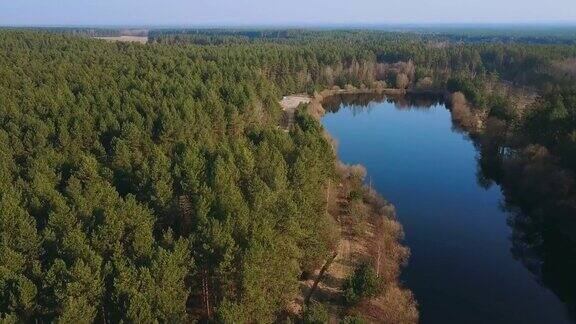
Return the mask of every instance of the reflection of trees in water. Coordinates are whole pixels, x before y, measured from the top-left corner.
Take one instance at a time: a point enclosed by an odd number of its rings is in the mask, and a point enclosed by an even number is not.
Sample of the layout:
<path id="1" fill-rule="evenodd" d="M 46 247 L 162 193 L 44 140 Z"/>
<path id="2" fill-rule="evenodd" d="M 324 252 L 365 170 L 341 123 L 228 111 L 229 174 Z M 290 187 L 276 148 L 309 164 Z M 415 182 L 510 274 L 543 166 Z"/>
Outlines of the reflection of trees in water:
<path id="1" fill-rule="evenodd" d="M 561 216 L 564 211 L 557 207 L 548 208 L 544 207 L 539 207 L 535 209 L 524 209 L 516 205 L 511 201 L 507 201 L 505 207 L 510 213 L 508 222 L 512 229 L 512 252 L 515 258 L 521 261 L 525 267 L 532 272 L 540 283 L 555 293 L 566 306 L 572 320 L 576 320 L 576 245 L 574 239 L 576 226 L 567 223 L 561 219 L 570 215 Z"/>
<path id="2" fill-rule="evenodd" d="M 379 104 L 379 103 L 386 102 L 394 104 L 395 108 L 401 110 L 414 110 L 412 109 L 424 110 L 428 109 L 438 104 L 443 103 L 443 97 L 427 94 L 411 94 L 403 96 L 387 96 L 383 94 L 366 93 L 364 94 L 341 94 L 328 97 L 323 100 L 323 106 L 327 112 L 337 112 L 343 107 L 352 110 L 353 114 L 369 111 Z"/>
<path id="3" fill-rule="evenodd" d="M 425 110 L 429 109 L 434 106 L 444 103 L 443 97 L 435 95 L 427 94 L 409 94 L 409 95 L 397 97 L 391 97 L 390 102 L 394 103 L 396 109 L 403 110 Z"/>
<path id="4" fill-rule="evenodd" d="M 521 261 L 526 268 L 534 274 L 539 283 L 551 290 L 566 306 L 572 320 L 576 320 L 576 211 L 574 191 L 573 175 L 561 169 L 545 148 L 535 145 L 524 147 L 509 148 L 504 134 L 494 134 L 494 132 L 486 132 L 482 135 L 471 136 L 479 152 L 478 159 L 478 183 L 487 189 L 493 182 L 500 185 L 504 196 L 503 209 L 508 212 L 508 223 L 512 230 L 512 253 L 515 258 Z"/>
<path id="5" fill-rule="evenodd" d="M 477 164 L 477 179 L 480 186 L 488 188 L 495 183 L 500 185 L 504 198 L 501 206 L 508 214 L 508 223 L 512 230 L 511 243 L 511 252 L 536 278 L 539 283 L 552 291 L 565 304 L 571 319 L 576 322 L 576 199 L 574 175 L 561 169 L 552 155 L 543 147 L 536 145 L 523 146 L 518 144 L 523 140 L 510 137 L 508 125 L 497 119 L 488 119 L 483 134 L 468 134 L 478 151 Z M 430 96 L 420 96 L 390 97 L 382 95 L 363 94 L 361 95 L 337 95 L 325 99 L 323 105 L 328 112 L 336 112 L 343 107 L 348 107 L 355 113 L 369 110 L 379 103 L 386 101 L 394 104 L 397 109 L 407 110 L 416 109 L 426 109 L 443 102 L 442 98 Z M 465 127 L 454 123 L 453 130 L 466 133 Z"/>
<path id="6" fill-rule="evenodd" d="M 344 106 L 353 110 L 364 110 L 368 109 L 381 102 L 386 101 L 386 97 L 384 95 L 374 94 L 339 94 L 324 98 L 322 104 L 325 110 L 329 112 L 337 112 Z"/>

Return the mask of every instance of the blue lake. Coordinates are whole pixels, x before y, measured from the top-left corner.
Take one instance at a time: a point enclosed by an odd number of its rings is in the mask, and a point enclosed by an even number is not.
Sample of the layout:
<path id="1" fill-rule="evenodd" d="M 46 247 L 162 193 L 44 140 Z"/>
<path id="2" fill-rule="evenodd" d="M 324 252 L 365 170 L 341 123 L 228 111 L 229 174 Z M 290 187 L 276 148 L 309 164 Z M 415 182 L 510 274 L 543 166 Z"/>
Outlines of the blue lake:
<path id="1" fill-rule="evenodd" d="M 449 110 L 440 102 L 394 102 L 389 99 L 369 100 L 365 98 L 359 104 L 336 102 L 322 119 L 322 124 L 336 141 L 339 158 L 347 164 L 363 164 L 369 173 L 367 179 L 384 197 L 395 205 L 406 235 L 404 243 L 412 250 L 409 265 L 403 271 L 402 281 L 415 293 L 423 323 L 566 323 L 570 322 L 566 308 L 556 295 L 539 283 L 535 275 L 513 256 L 511 239 L 512 231 L 507 222 L 509 215 L 502 209 L 503 199 L 500 187 L 493 185 L 487 189 L 480 186 L 477 179 L 478 165 L 476 148 L 467 136 L 453 128 Z"/>

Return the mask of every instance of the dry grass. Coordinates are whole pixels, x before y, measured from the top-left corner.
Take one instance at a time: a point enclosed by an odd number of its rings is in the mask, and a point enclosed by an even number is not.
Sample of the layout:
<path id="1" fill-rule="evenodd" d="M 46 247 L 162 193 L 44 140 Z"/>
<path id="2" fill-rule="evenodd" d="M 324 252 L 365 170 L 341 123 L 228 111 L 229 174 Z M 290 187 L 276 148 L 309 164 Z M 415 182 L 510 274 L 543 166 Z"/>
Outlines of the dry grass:
<path id="1" fill-rule="evenodd" d="M 396 220 L 395 208 L 375 191 L 364 184 L 366 173 L 364 166 L 337 164 L 337 170 L 341 178 L 341 183 L 329 185 L 327 189 L 328 193 L 327 211 L 331 215 L 340 231 L 340 237 L 335 250 L 338 254 L 326 272 L 312 296 L 312 300 L 322 303 L 327 309 L 331 318 L 330 323 L 339 323 L 339 319 L 348 314 L 359 314 L 371 323 L 416 323 L 418 319 L 417 304 L 410 290 L 401 287 L 399 280 L 401 266 L 406 263 L 410 253 L 400 242 L 404 235 L 401 224 Z M 378 274 L 384 282 L 384 288 L 378 297 L 363 301 L 352 308 L 347 308 L 344 304 L 342 287 L 346 279 L 360 263 L 367 261 L 374 265 Z M 338 93 L 357 92 L 361 93 L 369 90 L 342 90 L 336 88 L 317 93 L 313 99 L 306 95 L 296 95 L 284 97 L 280 104 L 286 113 L 293 113 L 300 104 L 308 104 L 308 113 L 319 119 L 325 112 L 321 104 L 323 98 Z M 305 300 L 321 269 L 317 269 L 310 277 L 300 282 L 301 293 L 288 306 L 287 313 L 294 315 L 300 314 Z M 361 199 L 351 197 L 350 192 L 360 193 Z M 333 148 L 337 146 L 336 141 L 331 141 Z M 324 135 L 330 140 L 329 134 Z"/>
<path id="2" fill-rule="evenodd" d="M 313 295 L 312 299 L 323 304 L 328 309 L 333 323 L 338 323 L 338 319 L 348 314 L 358 314 L 371 323 L 416 323 L 418 319 L 417 305 L 411 292 L 401 287 L 399 283 L 400 268 L 408 260 L 409 250 L 400 244 L 403 233 L 402 227 L 396 219 L 394 207 L 385 200 L 374 190 L 364 185 L 363 181 L 367 171 L 360 165 L 350 166 L 339 164 L 337 168 L 342 180 L 339 184 L 330 186 L 329 193 L 328 211 L 338 224 L 340 229 L 340 239 L 336 248 L 337 256 L 325 274 Z M 343 285 L 346 279 L 360 263 L 367 261 L 374 265 L 379 276 L 384 281 L 384 288 L 378 297 L 364 301 L 352 308 L 346 308 L 343 302 Z M 319 273 L 318 269 L 311 277 L 301 283 L 302 296 L 307 295 Z M 301 297 L 290 306 L 293 313 L 298 313 L 302 306 L 303 298 Z M 351 199 L 351 192 L 361 193 L 362 198 Z"/>

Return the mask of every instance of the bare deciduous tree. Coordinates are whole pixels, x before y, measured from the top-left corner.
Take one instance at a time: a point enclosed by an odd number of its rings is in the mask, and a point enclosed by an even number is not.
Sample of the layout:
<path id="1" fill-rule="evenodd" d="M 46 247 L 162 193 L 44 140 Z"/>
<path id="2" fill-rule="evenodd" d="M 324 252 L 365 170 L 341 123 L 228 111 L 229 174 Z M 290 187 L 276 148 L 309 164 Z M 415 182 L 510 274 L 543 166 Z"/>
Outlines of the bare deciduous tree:
<path id="1" fill-rule="evenodd" d="M 399 89 L 406 89 L 408 86 L 410 82 L 409 78 L 408 77 L 405 73 L 398 73 L 396 77 L 396 87 Z"/>

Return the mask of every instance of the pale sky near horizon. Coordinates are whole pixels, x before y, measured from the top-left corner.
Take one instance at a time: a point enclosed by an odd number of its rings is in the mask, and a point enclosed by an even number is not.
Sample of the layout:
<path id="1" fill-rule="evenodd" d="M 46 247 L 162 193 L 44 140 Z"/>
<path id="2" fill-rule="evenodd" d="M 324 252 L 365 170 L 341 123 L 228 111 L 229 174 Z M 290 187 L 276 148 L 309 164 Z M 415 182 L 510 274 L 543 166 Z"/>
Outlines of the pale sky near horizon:
<path id="1" fill-rule="evenodd" d="M 0 0 L 0 25 L 6 26 L 15 25 L 42 25 L 186 25 L 195 26 L 218 25 L 310 25 L 337 24 L 390 24 L 409 23 L 414 24 L 449 23 L 576 23 L 576 0 L 377 0 L 168 0 L 155 1 L 151 0 Z"/>

